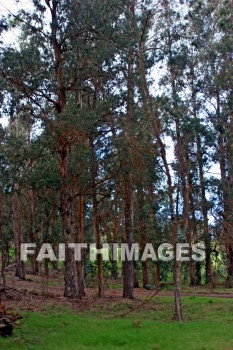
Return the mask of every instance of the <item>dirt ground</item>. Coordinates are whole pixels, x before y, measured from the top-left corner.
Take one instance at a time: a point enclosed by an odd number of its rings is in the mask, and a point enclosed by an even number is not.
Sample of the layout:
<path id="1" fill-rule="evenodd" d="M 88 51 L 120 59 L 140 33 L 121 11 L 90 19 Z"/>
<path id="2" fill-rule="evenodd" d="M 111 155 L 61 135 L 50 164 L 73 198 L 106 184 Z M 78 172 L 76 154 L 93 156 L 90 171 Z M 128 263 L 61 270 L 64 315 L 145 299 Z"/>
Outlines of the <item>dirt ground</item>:
<path id="1" fill-rule="evenodd" d="M 106 280 L 106 286 L 105 295 L 103 299 L 98 298 L 96 288 L 86 288 L 85 291 L 86 295 L 80 300 L 71 300 L 63 296 L 63 292 L 64 290 L 62 277 L 58 275 L 49 276 L 41 276 L 27 275 L 26 280 L 20 280 L 14 276 L 13 271 L 6 276 L 6 288 L 3 288 L 3 284 L 0 284 L 0 291 L 1 301 L 8 308 L 18 312 L 22 310 L 29 311 L 37 311 L 45 309 L 49 304 L 54 303 L 58 305 L 69 306 L 78 311 L 92 310 L 97 305 L 101 307 L 107 304 L 113 304 L 127 301 L 122 298 L 122 291 L 119 287 L 120 281 Z M 182 297 L 193 296 L 198 296 L 212 298 L 220 297 L 223 298 L 233 298 L 233 290 L 225 288 L 218 289 L 211 291 L 206 288 L 196 287 L 187 287 L 182 290 Z M 135 300 L 132 302 L 135 307 L 140 306 L 143 300 L 148 300 L 157 296 L 173 296 L 173 291 L 163 290 L 158 291 L 154 290 L 146 290 L 142 288 L 135 288 Z"/>

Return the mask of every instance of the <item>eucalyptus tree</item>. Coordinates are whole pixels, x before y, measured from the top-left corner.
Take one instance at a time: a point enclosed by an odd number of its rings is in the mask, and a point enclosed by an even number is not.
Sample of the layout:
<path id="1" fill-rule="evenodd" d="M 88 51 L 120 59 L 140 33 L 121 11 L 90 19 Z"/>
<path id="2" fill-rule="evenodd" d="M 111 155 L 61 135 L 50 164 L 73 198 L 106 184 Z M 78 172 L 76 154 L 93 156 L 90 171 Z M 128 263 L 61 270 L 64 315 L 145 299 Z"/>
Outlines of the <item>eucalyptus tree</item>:
<path id="1" fill-rule="evenodd" d="M 206 262 L 205 266 L 206 284 L 211 280 L 211 238 L 208 220 L 208 205 L 206 193 L 205 173 L 206 165 L 204 159 L 208 159 L 204 155 L 209 151 L 211 144 L 204 144 L 210 134 L 210 141 L 212 132 L 206 125 L 206 121 L 200 119 L 200 114 L 203 113 L 203 82 L 200 70 L 201 53 L 205 46 L 205 41 L 207 37 L 205 18 L 205 5 L 198 2 L 194 4 L 189 4 L 183 15 L 181 10 L 175 11 L 166 4 L 166 12 L 169 19 L 171 33 L 167 36 L 168 56 L 168 66 L 170 73 L 171 95 L 172 101 L 170 113 L 175 124 L 176 133 L 175 137 L 178 177 L 180 178 L 183 207 L 182 222 L 181 226 L 185 236 L 190 244 L 197 239 L 193 233 L 191 226 L 192 212 L 194 209 L 192 204 L 193 200 L 192 188 L 196 185 L 192 183 L 196 175 L 194 163 L 198 163 L 198 171 L 200 186 L 200 205 L 203 218 L 203 239 L 205 243 L 206 253 Z M 190 262 L 190 285 L 195 284 L 194 272 L 195 266 Z M 172 20 L 176 17 L 176 21 Z"/>
<path id="2" fill-rule="evenodd" d="M 25 268 L 24 263 L 21 259 L 20 254 L 21 244 L 24 240 L 25 236 L 23 218 L 23 195 L 24 187 L 23 182 L 24 172 L 26 165 L 26 131 L 25 124 L 19 122 L 20 117 L 23 113 L 23 107 L 21 99 L 17 90 L 13 90 L 10 95 L 8 93 L 6 104 L 3 101 L 2 110 L 4 111 L 3 115 L 7 112 L 9 112 L 9 126 L 6 132 L 5 141 L 2 150 L 2 155 L 5 165 L 5 191 L 10 193 L 11 200 L 12 220 L 14 236 L 15 247 L 16 275 L 21 279 L 25 279 Z"/>
<path id="3" fill-rule="evenodd" d="M 97 5 L 94 1 L 86 3 L 67 2 L 52 0 L 54 1 L 45 1 L 44 5 L 34 0 L 32 12 L 21 10 L 15 17 L 14 25 L 19 24 L 22 31 L 20 43 L 18 48 L 5 48 L 3 54 L 1 72 L 6 81 L 17 88 L 38 112 L 37 117 L 41 119 L 56 141 L 60 176 L 60 208 L 63 236 L 66 245 L 73 240 L 74 224 L 72 209 L 72 199 L 69 178 L 69 167 L 68 163 L 70 150 L 74 144 L 84 144 L 88 139 L 88 132 L 79 129 L 79 111 L 78 102 L 75 97 L 79 90 L 92 89 L 88 80 L 91 76 L 91 72 L 95 64 L 100 64 L 91 60 L 96 48 L 93 44 L 93 38 L 96 34 L 98 27 L 95 27 L 96 19 L 106 16 L 111 12 L 100 13 L 106 10 L 106 4 L 97 10 L 101 17 L 96 17 Z M 78 296 L 76 265 L 71 250 L 67 248 L 65 264 L 65 295 L 71 297 Z M 95 15 L 95 20 L 90 17 Z M 83 89 L 82 84 L 86 86 Z"/>
<path id="4" fill-rule="evenodd" d="M 228 262 L 228 274 L 229 286 L 232 286 L 233 262 L 232 237 L 232 193 L 231 189 L 232 185 L 232 96 L 231 88 L 232 84 L 232 33 L 233 29 L 232 24 L 232 13 L 229 11 L 230 1 L 221 1 L 214 3 L 208 3 L 206 10 L 209 19 L 208 38 L 208 48 L 202 56 L 202 70 L 205 80 L 205 97 L 209 103 L 207 111 L 208 119 L 212 125 L 215 131 L 215 145 L 216 149 L 215 160 L 219 161 L 221 177 L 221 185 L 220 189 L 222 194 L 219 209 L 218 217 L 222 223 L 222 241 L 225 245 Z"/>
<path id="5" fill-rule="evenodd" d="M 148 132 L 148 135 L 152 135 L 150 130 L 153 130 L 152 140 L 155 139 L 155 148 L 162 160 L 167 180 L 169 203 L 172 226 L 172 237 L 175 248 L 177 240 L 177 224 L 175 219 L 173 191 L 174 189 L 172 182 L 171 170 L 168 163 L 165 144 L 162 137 L 163 129 L 159 115 L 159 109 L 154 98 L 152 96 L 150 91 L 146 69 L 147 69 L 147 53 L 150 49 L 153 50 L 153 47 L 148 46 L 148 35 L 154 15 L 150 4 L 145 8 L 141 2 L 138 8 L 133 0 L 128 6 L 127 17 L 130 29 L 131 29 L 130 34 L 132 45 L 129 50 L 129 57 L 134 58 L 135 65 L 137 66 L 137 73 L 139 77 L 138 81 L 138 85 L 139 94 L 144 116 L 144 132 Z M 180 268 L 177 260 L 174 265 L 175 297 L 175 317 L 182 321 L 182 315 L 180 295 Z M 128 82 L 131 86 L 128 90 L 128 108 L 127 112 L 130 113 L 129 117 L 134 114 L 132 101 L 134 101 L 134 95 L 132 95 L 132 72 L 134 65 L 131 63 L 129 67 L 131 73 L 128 77 Z M 128 238 L 132 239 L 131 234 Z M 128 186 L 128 192 L 131 186 Z M 131 205 L 126 208 L 130 209 Z M 129 232 L 131 232 L 131 225 L 130 228 Z M 127 137 L 126 139 L 131 139 Z"/>

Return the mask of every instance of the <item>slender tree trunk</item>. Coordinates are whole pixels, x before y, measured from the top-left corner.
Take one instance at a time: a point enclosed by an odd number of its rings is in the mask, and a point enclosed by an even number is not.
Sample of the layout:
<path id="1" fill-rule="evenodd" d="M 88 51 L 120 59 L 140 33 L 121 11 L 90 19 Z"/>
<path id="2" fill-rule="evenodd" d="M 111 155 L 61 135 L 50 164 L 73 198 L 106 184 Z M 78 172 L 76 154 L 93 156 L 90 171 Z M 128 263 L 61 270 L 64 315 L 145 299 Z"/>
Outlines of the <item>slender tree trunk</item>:
<path id="1" fill-rule="evenodd" d="M 201 144 L 199 135 L 197 135 L 197 151 L 199 170 L 199 175 L 201 188 L 202 208 L 203 217 L 204 229 L 205 252 L 206 253 L 205 268 L 205 276 L 206 284 L 210 283 L 211 279 L 212 270 L 211 267 L 211 242 L 209 229 L 208 220 L 208 212 L 206 196 L 205 191 L 205 185 L 203 171 L 203 164 L 201 148 Z"/>
<path id="2" fill-rule="evenodd" d="M 102 247 L 101 241 L 100 226 L 99 220 L 98 205 L 96 192 L 94 190 L 93 199 L 93 222 L 95 235 L 96 247 L 97 249 L 101 249 Z M 98 283 L 98 297 L 101 298 L 104 296 L 104 282 L 102 264 L 102 256 L 103 255 L 99 254 L 97 256 L 97 261 L 98 277 L 97 275 Z"/>
<path id="3" fill-rule="evenodd" d="M 35 197 L 34 192 L 32 188 L 29 188 L 30 209 L 30 242 L 32 243 L 36 243 L 35 240 L 36 239 L 35 234 Z M 36 257 L 34 254 L 31 256 L 31 260 L 32 274 L 36 274 Z"/>
<path id="4" fill-rule="evenodd" d="M 227 256 L 228 286 L 232 288 L 233 286 L 233 233 L 232 235 L 233 227 L 233 218 L 232 216 L 233 198 L 232 190 L 233 186 L 233 151 L 232 146 L 233 142 L 232 138 L 233 132 L 233 118 L 231 115 L 229 125 L 227 125 L 228 130 L 226 130 L 226 126 L 222 124 L 218 126 L 219 131 L 218 144 L 220 160 L 220 166 L 222 187 L 223 197 L 223 241 L 225 245 L 226 253 Z M 221 94 L 217 93 L 217 118 L 221 121 L 220 99 L 220 95 Z"/>
<path id="5" fill-rule="evenodd" d="M 138 202 L 139 214 L 138 212 L 139 219 L 140 239 L 140 246 L 141 252 L 143 252 L 145 248 L 147 242 L 146 241 L 145 222 L 144 200 L 144 196 L 143 189 L 140 185 L 138 188 Z M 142 269 L 142 283 L 144 289 L 145 287 L 145 286 L 149 284 L 148 269 L 148 264 L 147 260 L 145 261 L 141 261 Z"/>
<path id="6" fill-rule="evenodd" d="M 151 116 L 153 120 L 153 125 L 158 145 L 160 149 L 160 154 L 163 161 L 164 166 L 167 179 L 168 192 L 169 202 L 171 217 L 171 224 L 172 236 L 174 249 L 176 252 L 176 244 L 178 239 L 177 226 L 174 211 L 173 190 L 171 174 L 167 160 L 166 151 L 164 143 L 161 138 L 160 131 L 160 122 L 156 112 L 153 107 L 153 103 L 150 95 L 148 85 L 146 79 L 145 67 L 143 55 L 143 48 L 140 42 L 140 38 L 138 38 L 139 48 L 138 54 L 140 74 L 141 76 L 141 90 L 143 94 L 143 99 L 145 111 L 145 115 Z M 175 297 L 175 303 L 174 318 L 182 322 L 183 320 L 181 301 L 180 285 L 181 281 L 180 275 L 181 273 L 181 269 L 180 262 L 175 259 L 174 266 L 174 275 Z"/>
<path id="7" fill-rule="evenodd" d="M 227 265 L 228 273 L 228 286 L 233 289 L 233 95 L 232 91 L 229 99 L 231 104 L 230 116 L 228 126 L 227 152 L 228 164 L 228 218 L 227 223 L 228 233 L 228 237 L 226 246 L 226 250 L 228 261 L 228 267 Z M 232 64 L 232 59 L 231 62 Z"/>
<path id="8" fill-rule="evenodd" d="M 21 252 L 21 243 L 23 243 L 22 221 L 21 200 L 19 189 L 14 189 L 11 196 L 12 212 L 13 225 L 14 235 L 15 246 L 16 266 L 16 276 L 20 278 L 21 279 L 25 279 L 25 266 L 24 261 L 21 261 L 20 250 Z"/>
<path id="9" fill-rule="evenodd" d="M 123 192 L 124 212 L 124 229 L 125 234 L 124 241 L 127 245 L 130 251 L 132 246 L 133 240 L 133 194 L 132 185 L 130 164 L 127 164 L 124 170 L 123 183 L 124 183 L 123 188 L 124 194 Z M 133 261 L 128 259 L 127 255 L 123 265 L 123 298 L 134 299 L 134 272 Z M 129 158 L 128 160 L 129 163 Z M 129 153 L 128 156 L 129 157 Z"/>
<path id="10" fill-rule="evenodd" d="M 35 240 L 35 196 L 34 192 L 33 187 L 29 185 L 28 191 L 29 197 L 30 210 L 29 221 L 29 232 L 30 242 L 32 243 L 36 243 Z M 27 131 L 27 145 L 28 151 L 30 154 L 31 146 L 31 130 L 30 119 L 28 120 Z M 33 253 L 30 257 L 32 271 L 32 275 L 36 273 L 36 257 Z M 28 166 L 28 167 L 32 172 L 32 161 L 29 157 Z"/>
<path id="11" fill-rule="evenodd" d="M 118 243 L 119 236 L 120 218 L 120 214 L 117 209 L 116 212 L 116 216 L 114 220 L 113 237 L 113 243 Z M 112 260 L 111 262 L 112 266 L 111 274 L 113 279 L 118 279 L 118 266 L 117 261 Z M 118 200 L 116 200 L 117 202 L 116 208 L 118 208 Z M 118 195 L 118 190 L 117 192 L 117 197 Z"/>
<path id="12" fill-rule="evenodd" d="M 38 241 L 40 245 L 43 241 L 44 229 L 44 215 L 41 220 L 38 234 Z M 40 276 L 42 272 L 42 265 L 41 261 L 36 261 L 35 266 L 35 273 Z M 37 245 L 36 250 L 36 255 L 35 253 L 36 257 L 39 253 L 39 248 Z"/>
<path id="13" fill-rule="evenodd" d="M 178 237 L 177 230 L 177 224 L 175 218 L 174 212 L 173 193 L 173 189 L 171 176 L 170 171 L 167 160 L 165 146 L 161 138 L 160 133 L 160 125 L 159 120 L 156 115 L 156 118 L 153 123 L 156 137 L 160 148 L 160 152 L 164 165 L 167 178 L 168 192 L 170 209 L 171 217 L 171 224 L 173 244 L 175 250 Z M 180 275 L 181 273 L 181 269 L 180 262 L 175 259 L 174 266 L 174 274 L 175 296 L 175 303 L 174 318 L 182 322 L 183 320 L 181 301 L 180 285 L 181 281 Z M 138 54 L 139 58 L 139 64 L 141 76 L 142 84 L 142 90 L 144 94 L 144 103 L 146 115 L 150 115 L 153 119 L 154 115 L 154 111 L 146 80 L 146 77 L 144 63 L 142 52 L 140 49 Z M 140 45 L 138 46 L 142 49 Z"/>
<path id="14" fill-rule="evenodd" d="M 194 203 L 193 198 L 193 193 L 191 188 L 190 195 L 190 209 L 192 217 L 192 222 L 191 226 L 193 234 L 193 240 L 194 244 L 196 242 L 198 237 L 197 230 L 197 225 L 195 213 Z M 190 280 L 192 283 L 192 285 L 201 285 L 201 263 L 197 261 L 192 261 L 192 263 L 193 273 Z M 192 183 L 190 183 L 190 187 L 192 188 Z M 194 277 L 194 281 L 192 280 Z"/>
<path id="15" fill-rule="evenodd" d="M 45 243 L 48 243 L 48 239 L 50 231 L 50 222 L 51 220 L 50 216 L 50 212 L 47 206 L 45 208 L 45 215 L 46 219 L 45 224 L 45 228 L 46 230 L 44 234 L 43 232 L 43 237 L 45 241 Z M 50 260 L 46 258 L 45 258 L 43 262 L 44 268 L 44 274 L 47 278 L 49 275 L 49 264 Z"/>
<path id="16" fill-rule="evenodd" d="M 84 241 L 84 198 L 83 196 L 79 196 L 78 199 L 78 237 L 77 242 L 79 243 L 83 243 Z M 84 257 L 83 250 L 82 252 L 81 261 L 78 261 L 77 264 L 77 272 L 78 288 L 79 288 L 78 292 L 80 297 L 84 296 L 85 295 L 84 286 L 84 260 L 83 262 Z"/>
<path id="17" fill-rule="evenodd" d="M 160 272 L 159 265 L 157 261 L 155 261 L 154 264 L 154 284 L 156 288 L 159 288 L 160 284 Z"/>
<path id="18" fill-rule="evenodd" d="M 206 284 L 210 283 L 212 274 L 211 261 L 211 239 L 209 230 L 208 217 L 208 208 L 206 196 L 206 192 L 204 175 L 203 154 L 200 135 L 198 131 L 196 134 L 197 156 L 198 165 L 199 171 L 199 177 L 200 181 L 202 205 L 203 225 L 204 234 L 205 250 L 206 257 L 205 262 L 205 278 Z M 193 114 L 195 119 L 197 119 L 197 110 L 196 95 L 196 91 L 194 85 L 194 67 L 191 67 L 192 79 L 191 83 L 192 95 Z"/>
<path id="19" fill-rule="evenodd" d="M 128 66 L 127 89 L 127 109 L 125 126 L 124 131 L 124 135 L 126 146 L 125 151 L 125 155 L 126 164 L 124 169 L 123 182 L 124 196 L 123 194 L 124 206 L 125 232 L 125 241 L 128 246 L 128 248 L 130 251 L 132 246 L 133 240 L 133 199 L 132 176 L 131 172 L 132 170 L 132 162 L 130 149 L 131 145 L 130 144 L 131 132 L 134 110 L 134 57 L 132 53 L 129 53 L 128 60 Z M 134 299 L 134 271 L 133 262 L 126 257 L 123 266 L 123 298 Z M 133 20 L 135 13 L 135 0 L 132 0 L 129 9 L 132 16 L 130 23 L 131 28 L 133 28 Z M 131 50 L 131 47 L 128 48 Z"/>
<path id="20" fill-rule="evenodd" d="M 0 234 L 1 250 L 1 276 L 2 280 L 3 288 L 6 286 L 5 269 L 5 253 L 4 244 L 5 242 L 3 240 L 2 223 L 2 211 L 0 207 Z"/>
<path id="21" fill-rule="evenodd" d="M 124 208 L 125 230 L 125 235 L 126 243 L 130 251 L 133 241 L 133 193 L 132 184 L 131 165 L 132 167 L 131 160 L 130 148 L 128 145 L 125 150 L 125 158 L 127 163 L 124 170 L 123 180 L 124 184 L 124 193 L 123 197 L 124 201 Z M 132 121 L 133 114 L 134 94 L 134 85 L 132 76 L 133 74 L 133 59 L 130 55 L 128 66 L 128 86 L 127 109 L 127 118 L 126 127 L 124 131 L 125 141 L 129 146 L 130 142 L 130 128 Z M 127 257 L 124 263 L 123 286 L 123 297 L 125 298 L 134 299 L 134 276 L 133 261 L 130 261 Z"/>
<path id="22" fill-rule="evenodd" d="M 227 243 L 226 244 L 226 252 L 228 260 L 227 266 L 228 276 L 228 287 L 233 288 L 233 247 L 232 238 L 229 238 L 229 242 Z"/>
<path id="23" fill-rule="evenodd" d="M 58 150 L 59 162 L 59 167 L 61 183 L 60 192 L 60 207 L 62 222 L 62 232 L 65 245 L 65 264 L 64 262 L 65 270 L 64 276 L 65 284 L 64 297 L 74 298 L 79 297 L 78 293 L 77 272 L 76 264 L 75 260 L 74 253 L 68 246 L 69 243 L 73 243 L 73 227 L 74 221 L 72 215 L 72 200 L 69 194 L 68 189 L 67 180 L 68 182 L 68 146 L 60 142 Z"/>
<path id="24" fill-rule="evenodd" d="M 49 274 L 49 261 L 50 260 L 46 259 L 44 261 L 44 272 L 45 276 L 47 276 L 48 278 Z"/>
<path id="25" fill-rule="evenodd" d="M 130 251 L 132 246 L 133 240 L 133 210 L 131 180 L 129 176 L 129 174 L 128 173 L 125 177 L 124 188 L 124 205 L 125 227 L 125 237 L 126 243 L 128 247 Z M 123 297 L 126 298 L 130 299 L 134 299 L 134 276 L 133 261 L 129 260 L 126 256 L 126 260 L 124 261 L 123 276 Z"/>
<path id="26" fill-rule="evenodd" d="M 77 269 L 77 265 L 75 261 L 74 252 L 68 246 L 69 243 L 73 243 L 74 236 L 73 235 L 73 227 L 74 221 L 72 213 L 72 199 L 69 193 L 68 176 L 68 154 L 70 149 L 70 145 L 72 141 L 67 133 L 63 129 L 65 122 L 60 124 L 59 123 L 62 119 L 64 113 L 66 109 L 66 88 L 63 71 L 63 57 L 62 46 L 60 43 L 60 36 L 59 34 L 57 6 L 59 5 L 57 1 L 46 1 L 46 5 L 47 5 L 51 14 L 51 43 L 53 50 L 55 65 L 55 75 L 57 91 L 57 101 L 55 106 L 58 116 L 58 156 L 60 179 L 61 184 L 60 187 L 60 209 L 62 221 L 62 232 L 65 245 L 65 264 L 64 262 L 65 270 L 64 275 L 65 285 L 64 296 L 72 298 L 78 297 Z"/>
<path id="27" fill-rule="evenodd" d="M 186 240 L 191 248 L 192 242 L 192 238 L 190 225 L 189 212 L 189 203 L 191 183 L 191 178 L 189 166 L 190 161 L 189 160 L 188 151 L 187 146 L 188 148 L 188 140 L 184 141 L 184 137 L 181 136 L 180 131 L 179 121 L 176 117 L 176 138 L 177 142 L 176 147 L 176 154 L 178 162 L 178 173 L 181 183 L 183 202 L 182 224 L 181 226 L 183 230 Z M 189 270 L 189 274 L 190 286 L 194 286 L 194 265 L 191 256 L 191 251 L 190 249 Z M 175 79 L 173 76 L 172 81 L 173 98 L 175 107 L 176 109 L 176 102 Z M 178 201 L 176 205 L 178 206 Z M 178 207 L 176 211 L 178 212 Z"/>
<path id="28" fill-rule="evenodd" d="M 138 270 L 139 265 L 138 267 L 137 262 L 134 262 L 134 272 L 133 270 L 134 276 L 134 288 L 140 288 L 138 276 L 139 273 Z"/>
<path id="29" fill-rule="evenodd" d="M 92 163 L 91 167 L 92 177 L 92 187 L 93 193 L 92 197 L 93 205 L 93 227 L 95 236 L 96 246 L 97 250 L 102 248 L 101 238 L 100 225 L 100 220 L 98 204 L 96 186 L 96 180 L 98 172 L 98 165 L 95 152 L 94 143 L 92 138 L 90 138 L 90 143 L 92 154 Z M 98 274 L 97 278 L 98 282 L 98 297 L 101 298 L 104 296 L 104 281 L 102 264 L 103 264 L 102 258 L 102 254 L 97 254 L 97 264 Z"/>
<path id="30" fill-rule="evenodd" d="M 175 259 L 174 266 L 174 275 L 175 293 L 175 308 L 173 318 L 181 322 L 183 319 L 181 303 L 181 288 L 180 290 L 181 283 L 181 263 Z"/>

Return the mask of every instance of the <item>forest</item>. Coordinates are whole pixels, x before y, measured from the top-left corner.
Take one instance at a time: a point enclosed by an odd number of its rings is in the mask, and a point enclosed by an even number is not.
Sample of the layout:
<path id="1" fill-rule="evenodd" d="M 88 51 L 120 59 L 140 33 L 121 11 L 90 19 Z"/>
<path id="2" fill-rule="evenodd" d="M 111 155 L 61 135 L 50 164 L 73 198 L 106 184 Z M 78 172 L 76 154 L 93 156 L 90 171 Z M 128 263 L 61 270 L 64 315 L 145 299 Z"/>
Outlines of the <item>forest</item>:
<path id="1" fill-rule="evenodd" d="M 232 349 L 233 293 L 233 54 L 233 0 L 65 0 L 0 0 L 0 166 L 0 345 L 5 349 L 144 349 Z M 92 261 L 89 249 L 82 249 L 77 261 L 71 244 L 94 244 L 99 251 L 106 243 L 110 247 L 108 259 L 98 252 Z M 205 257 L 194 261 L 191 248 L 186 251 L 186 261 L 178 259 L 177 243 L 190 248 L 200 243 Z M 115 244 L 123 244 L 128 252 L 137 244 L 139 259 L 133 259 L 128 253 L 122 261 L 113 258 Z M 163 243 L 173 248 L 173 260 L 157 259 L 148 247 L 152 245 L 156 255 Z M 37 258 L 43 244 L 51 247 L 44 252 L 66 257 L 62 259 Z M 22 259 L 22 246 L 31 242 L 35 252 Z M 57 338 L 45 330 L 60 328 L 62 333 Z M 44 338 L 42 344 L 37 338 L 40 330 Z M 1 338 L 13 332 L 13 337 Z M 164 255 L 172 253 L 168 248 Z"/>

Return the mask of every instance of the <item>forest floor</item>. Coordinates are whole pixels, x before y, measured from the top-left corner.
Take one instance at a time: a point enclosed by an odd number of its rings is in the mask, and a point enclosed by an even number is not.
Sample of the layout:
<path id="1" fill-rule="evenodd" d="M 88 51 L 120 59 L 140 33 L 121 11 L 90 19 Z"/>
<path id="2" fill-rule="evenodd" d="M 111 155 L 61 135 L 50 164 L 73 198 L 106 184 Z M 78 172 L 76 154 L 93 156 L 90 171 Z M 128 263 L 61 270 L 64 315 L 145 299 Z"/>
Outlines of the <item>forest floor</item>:
<path id="1" fill-rule="evenodd" d="M 184 322 L 181 324 L 172 320 L 173 308 L 173 290 L 163 290 L 158 292 L 154 290 L 135 289 L 135 301 L 122 299 L 121 281 L 106 280 L 105 298 L 99 299 L 95 288 L 87 288 L 85 297 L 80 300 L 73 301 L 63 297 L 63 280 L 59 275 L 49 277 L 28 275 L 26 281 L 18 280 L 12 273 L 7 275 L 7 288 L 1 292 L 1 301 L 9 308 L 20 313 L 24 317 L 14 329 L 13 336 L 6 338 L 0 338 L 0 350 L 56 350 L 117 349 L 142 350 L 146 349 L 155 350 L 181 350 L 185 349 L 198 350 L 233 350 L 233 290 L 219 287 L 213 291 L 205 287 L 182 287 Z M 166 289 L 172 289 L 172 285 L 168 285 Z"/>
<path id="2" fill-rule="evenodd" d="M 21 280 L 15 277 L 13 273 L 11 273 L 6 276 L 7 289 L 1 295 L 2 302 L 8 307 L 18 311 L 22 310 L 31 311 L 38 311 L 44 308 L 45 305 L 50 304 L 51 300 L 63 305 L 69 305 L 74 309 L 81 310 L 92 310 L 92 305 L 96 303 L 101 305 L 123 302 L 122 295 L 122 284 L 120 279 L 115 281 L 110 279 L 105 279 L 105 296 L 102 300 L 97 297 L 97 289 L 93 281 L 93 288 L 85 288 L 86 295 L 80 300 L 71 301 L 63 296 L 64 286 L 62 275 L 44 276 L 27 275 L 26 280 Z M 214 289 L 204 286 L 193 287 L 183 286 L 182 289 L 182 297 L 200 297 L 215 298 L 219 297 L 232 299 L 233 304 L 233 288 L 224 288 L 223 286 L 219 286 Z M 155 297 L 164 297 L 173 296 L 173 286 L 169 284 L 165 285 L 161 291 L 153 290 L 146 290 L 142 288 L 138 288 L 134 289 L 135 299 L 132 304 L 136 307 L 141 304 L 141 300 L 146 300 Z M 144 309 L 147 306 L 143 305 Z"/>

